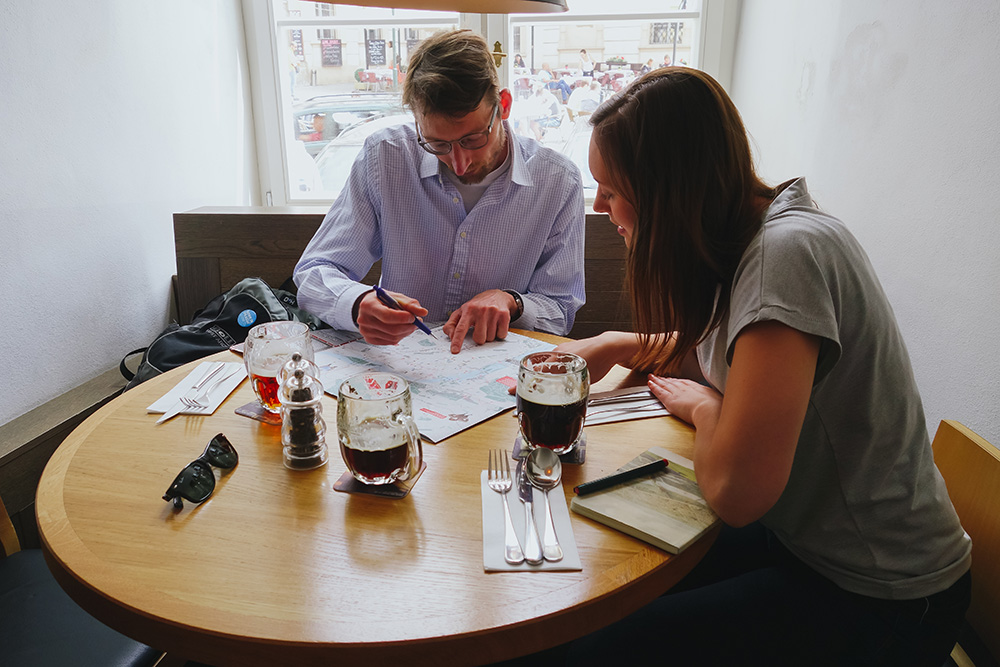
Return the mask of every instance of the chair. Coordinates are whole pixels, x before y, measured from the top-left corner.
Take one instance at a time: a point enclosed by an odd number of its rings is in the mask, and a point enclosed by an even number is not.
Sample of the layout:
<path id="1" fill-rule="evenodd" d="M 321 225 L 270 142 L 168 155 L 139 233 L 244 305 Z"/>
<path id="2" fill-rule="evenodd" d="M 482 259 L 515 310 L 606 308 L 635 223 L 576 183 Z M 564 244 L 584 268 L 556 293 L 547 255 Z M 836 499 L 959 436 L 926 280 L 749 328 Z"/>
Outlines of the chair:
<path id="1" fill-rule="evenodd" d="M 27 667 L 78 665 L 100 665 L 104 667 L 144 667 L 156 665 L 163 653 L 120 634 L 99 622 L 76 604 L 62 589 L 48 570 L 40 549 L 21 550 L 12 522 L 0 499 L 0 650 L 0 664 Z"/>
<path id="2" fill-rule="evenodd" d="M 945 480 L 949 494 L 964 528 L 973 540 L 973 568 L 972 602 L 965 618 L 978 637 L 961 638 L 952 653 L 952 660 L 960 667 L 973 664 L 966 652 L 975 655 L 972 649 L 979 643 L 992 655 L 983 657 L 985 661 L 996 661 L 1000 653 L 1000 452 L 982 437 L 956 421 L 943 420 L 933 441 L 934 460 Z"/>

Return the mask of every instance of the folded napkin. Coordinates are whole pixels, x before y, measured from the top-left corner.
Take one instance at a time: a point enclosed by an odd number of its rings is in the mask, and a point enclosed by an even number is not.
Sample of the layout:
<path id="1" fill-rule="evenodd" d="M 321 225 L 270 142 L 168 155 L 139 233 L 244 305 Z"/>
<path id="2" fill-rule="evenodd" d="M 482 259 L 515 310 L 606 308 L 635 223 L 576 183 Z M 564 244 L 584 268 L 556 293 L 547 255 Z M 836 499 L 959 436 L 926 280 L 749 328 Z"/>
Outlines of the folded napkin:
<path id="1" fill-rule="evenodd" d="M 569 513 L 561 484 L 550 490 L 548 495 L 555 531 L 564 554 L 563 559 L 557 562 L 546 561 L 538 565 L 531 565 L 526 562 L 516 565 L 508 564 L 504 559 L 504 517 L 502 496 L 488 487 L 486 470 L 481 472 L 481 480 L 484 570 L 488 572 L 511 571 L 581 571 L 582 567 L 573 532 Z M 507 495 L 512 521 L 517 537 L 523 549 L 525 541 L 525 511 L 515 485 Z M 533 508 L 540 538 L 544 529 L 544 492 L 533 488 Z"/>
<path id="2" fill-rule="evenodd" d="M 606 392 L 590 394 L 585 426 L 668 415 L 670 414 L 650 391 L 645 388 L 630 387 Z"/>
<path id="3" fill-rule="evenodd" d="M 203 388 L 210 388 L 210 392 L 207 398 L 208 408 L 202 409 L 186 408 L 179 414 L 208 415 L 213 413 L 246 376 L 246 370 L 243 362 L 227 362 L 219 373 L 210 380 Z M 205 361 L 198 365 L 166 394 L 147 407 L 147 413 L 163 413 L 175 406 L 179 401 L 217 362 Z"/>

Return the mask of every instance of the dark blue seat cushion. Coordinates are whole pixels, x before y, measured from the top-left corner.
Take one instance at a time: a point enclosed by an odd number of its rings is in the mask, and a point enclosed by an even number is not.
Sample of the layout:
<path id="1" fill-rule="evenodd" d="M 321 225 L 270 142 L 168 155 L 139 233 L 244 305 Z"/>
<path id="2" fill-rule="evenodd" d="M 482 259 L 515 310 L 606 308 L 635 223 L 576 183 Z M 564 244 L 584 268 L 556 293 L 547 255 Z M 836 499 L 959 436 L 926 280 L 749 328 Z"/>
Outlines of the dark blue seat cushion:
<path id="1" fill-rule="evenodd" d="M 110 667 L 126 666 L 135 667 L 154 665 L 162 653 L 112 630 L 79 607 L 58 585 L 45 563 L 40 550 L 30 548 L 0 560 L 0 658 L 4 663 L 21 667 L 79 665 Z"/>

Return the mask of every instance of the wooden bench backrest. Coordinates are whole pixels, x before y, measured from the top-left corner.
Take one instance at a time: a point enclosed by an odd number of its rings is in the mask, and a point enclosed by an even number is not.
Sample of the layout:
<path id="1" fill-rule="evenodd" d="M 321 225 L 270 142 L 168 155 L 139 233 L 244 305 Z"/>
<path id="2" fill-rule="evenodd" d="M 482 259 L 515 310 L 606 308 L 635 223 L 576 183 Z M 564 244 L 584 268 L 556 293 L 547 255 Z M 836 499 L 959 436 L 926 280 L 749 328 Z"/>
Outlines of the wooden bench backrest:
<path id="1" fill-rule="evenodd" d="M 176 291 L 178 320 L 183 324 L 190 321 L 194 313 L 213 298 L 247 277 L 260 277 L 273 287 L 279 287 L 292 273 L 294 266 L 324 217 L 325 210 L 317 207 L 204 207 L 187 212 L 174 214 L 174 230 L 177 270 Z M 602 214 L 587 215 L 585 266 L 587 303 L 578 313 L 570 337 L 585 338 L 609 329 L 626 330 L 630 328 L 629 305 L 623 289 L 625 266 L 625 247 L 615 229 Z M 374 282 L 380 272 L 377 264 L 364 280 Z"/>

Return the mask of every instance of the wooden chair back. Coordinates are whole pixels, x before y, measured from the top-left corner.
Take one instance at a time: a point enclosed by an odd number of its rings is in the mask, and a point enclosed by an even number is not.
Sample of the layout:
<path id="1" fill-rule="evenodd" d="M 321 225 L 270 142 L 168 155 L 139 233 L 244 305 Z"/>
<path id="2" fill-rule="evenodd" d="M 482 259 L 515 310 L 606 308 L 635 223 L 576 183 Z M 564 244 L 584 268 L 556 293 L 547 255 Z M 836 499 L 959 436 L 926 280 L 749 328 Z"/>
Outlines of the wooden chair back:
<path id="1" fill-rule="evenodd" d="M 0 498 L 0 557 L 5 557 L 20 551 L 20 544 L 15 529 L 3 503 L 2 498 Z"/>
<path id="2" fill-rule="evenodd" d="M 943 420 L 933 441 L 934 459 L 945 480 L 949 494 L 963 525 L 973 542 L 973 587 L 971 604 L 967 614 L 967 620 L 995 659 L 1000 655 L 1000 450 L 957 421 Z"/>

